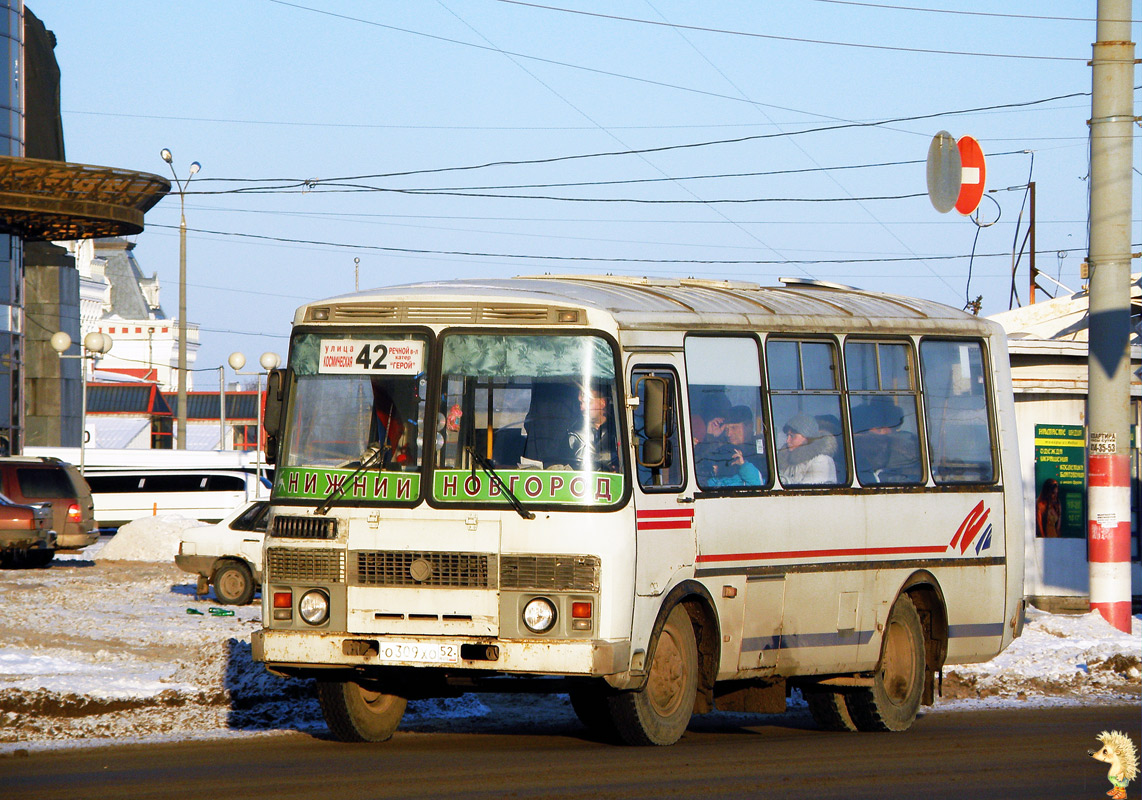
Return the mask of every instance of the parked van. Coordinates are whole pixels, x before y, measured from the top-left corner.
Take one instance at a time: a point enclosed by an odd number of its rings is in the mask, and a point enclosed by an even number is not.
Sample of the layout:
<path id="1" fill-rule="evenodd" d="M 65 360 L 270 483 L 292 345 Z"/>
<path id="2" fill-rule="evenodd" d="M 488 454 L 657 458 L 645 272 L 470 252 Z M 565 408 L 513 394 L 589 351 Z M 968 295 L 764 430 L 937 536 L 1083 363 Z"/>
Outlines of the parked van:
<path id="1" fill-rule="evenodd" d="M 144 516 L 174 514 L 207 522 L 217 522 L 238 506 L 263 495 L 268 496 L 270 482 L 243 470 L 219 470 L 207 469 L 173 470 L 131 469 L 117 470 L 89 471 L 86 477 L 92 491 L 95 519 L 101 528 L 117 527 Z"/>
<path id="2" fill-rule="evenodd" d="M 223 604 L 245 605 L 252 601 L 262 578 L 262 548 L 268 520 L 269 499 L 251 502 L 238 508 L 216 525 L 188 528 L 183 532 L 175 562 L 182 570 L 198 576 L 196 590 L 197 595 L 205 595 L 213 584 L 217 600 Z"/>
<path id="3" fill-rule="evenodd" d="M 55 458 L 5 457 L 0 459 L 0 492 L 17 504 L 33 505 L 50 504 L 52 511 L 50 526 L 56 533 L 56 548 L 62 550 L 74 550 L 85 547 L 97 541 L 99 534 L 95 524 L 91 491 L 83 476 L 76 467 Z"/>

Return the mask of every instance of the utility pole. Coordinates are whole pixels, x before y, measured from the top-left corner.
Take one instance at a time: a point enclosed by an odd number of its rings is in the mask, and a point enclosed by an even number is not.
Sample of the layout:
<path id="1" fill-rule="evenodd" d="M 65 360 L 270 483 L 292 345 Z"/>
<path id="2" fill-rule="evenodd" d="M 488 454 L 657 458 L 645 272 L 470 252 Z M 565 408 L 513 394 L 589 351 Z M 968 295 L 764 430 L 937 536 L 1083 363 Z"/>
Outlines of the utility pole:
<path id="1" fill-rule="evenodd" d="M 1098 0 L 1096 41 L 1093 46 L 1092 73 L 1092 111 L 1090 123 L 1090 236 L 1088 258 L 1090 269 L 1088 356 L 1088 533 L 1090 606 L 1121 631 L 1131 631 L 1130 541 L 1130 366 L 1129 362 L 1132 170 L 1134 44 L 1131 40 L 1132 0 Z"/>

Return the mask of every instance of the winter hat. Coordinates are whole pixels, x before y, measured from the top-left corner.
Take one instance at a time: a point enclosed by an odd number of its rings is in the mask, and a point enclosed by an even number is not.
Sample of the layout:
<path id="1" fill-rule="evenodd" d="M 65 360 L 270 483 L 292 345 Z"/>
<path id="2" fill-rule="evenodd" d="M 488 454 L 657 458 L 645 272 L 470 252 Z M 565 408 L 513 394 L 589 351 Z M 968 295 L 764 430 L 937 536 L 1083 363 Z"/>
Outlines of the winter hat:
<path id="1" fill-rule="evenodd" d="M 813 417 L 806 414 L 798 414 L 788 421 L 785 425 L 783 429 L 785 433 L 793 432 L 798 433 L 808 439 L 815 439 L 819 437 L 820 433 L 819 427 L 817 421 Z"/>

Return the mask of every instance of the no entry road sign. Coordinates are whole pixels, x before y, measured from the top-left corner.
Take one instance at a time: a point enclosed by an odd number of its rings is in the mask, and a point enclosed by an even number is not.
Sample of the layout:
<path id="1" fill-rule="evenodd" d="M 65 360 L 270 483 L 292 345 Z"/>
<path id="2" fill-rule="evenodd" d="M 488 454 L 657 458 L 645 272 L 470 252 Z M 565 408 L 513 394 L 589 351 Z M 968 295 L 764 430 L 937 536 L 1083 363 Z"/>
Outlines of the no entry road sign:
<path id="1" fill-rule="evenodd" d="M 981 201 L 985 185 L 986 174 L 985 159 L 978 141 L 969 136 L 963 136 L 956 142 L 960 157 L 962 173 L 960 191 L 954 207 L 961 215 L 970 215 L 975 211 Z"/>

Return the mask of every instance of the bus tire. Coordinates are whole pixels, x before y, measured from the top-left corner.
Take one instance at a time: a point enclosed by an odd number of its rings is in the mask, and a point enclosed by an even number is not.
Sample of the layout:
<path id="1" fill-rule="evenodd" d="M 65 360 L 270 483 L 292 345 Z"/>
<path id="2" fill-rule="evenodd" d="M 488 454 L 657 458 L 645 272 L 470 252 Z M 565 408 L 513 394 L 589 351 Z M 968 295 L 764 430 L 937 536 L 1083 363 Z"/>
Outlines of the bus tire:
<path id="1" fill-rule="evenodd" d="M 324 718 L 331 733 L 339 740 L 345 742 L 383 742 L 391 738 L 402 718 L 407 704 L 406 698 L 382 692 L 375 684 L 348 680 L 344 681 L 317 681 L 317 694 Z"/>
<path id="2" fill-rule="evenodd" d="M 893 606 L 886 622 L 882 639 L 880 659 L 873 675 L 873 686 L 846 694 L 848 708 L 858 729 L 862 731 L 902 731 L 908 729 L 916 718 L 923 692 L 925 676 L 925 642 L 919 614 L 908 595 L 901 595 Z"/>
<path id="3" fill-rule="evenodd" d="M 858 728 L 849 710 L 845 694 L 838 690 L 821 689 L 815 690 L 804 689 L 803 694 L 812 716 L 817 726 L 824 730 L 846 732 L 857 732 Z"/>
<path id="4" fill-rule="evenodd" d="M 698 659 L 697 642 L 691 620 L 683 605 L 675 605 L 658 635 L 653 649 L 645 686 L 639 691 L 620 693 L 608 699 L 613 723 L 621 741 L 630 745 L 649 745 L 664 746 L 674 744 L 686 730 L 694 710 L 698 680 Z"/>
<path id="5" fill-rule="evenodd" d="M 588 730 L 602 741 L 613 742 L 619 739 L 609 704 L 615 693 L 609 686 L 590 684 L 570 688 L 569 695 L 571 706 L 577 717 Z"/>
<path id="6" fill-rule="evenodd" d="M 219 603 L 231 605 L 247 605 L 253 600 L 255 592 L 255 586 L 252 574 L 248 566 L 242 562 L 234 561 L 225 561 L 215 571 L 212 582 L 214 586 L 215 595 Z"/>

